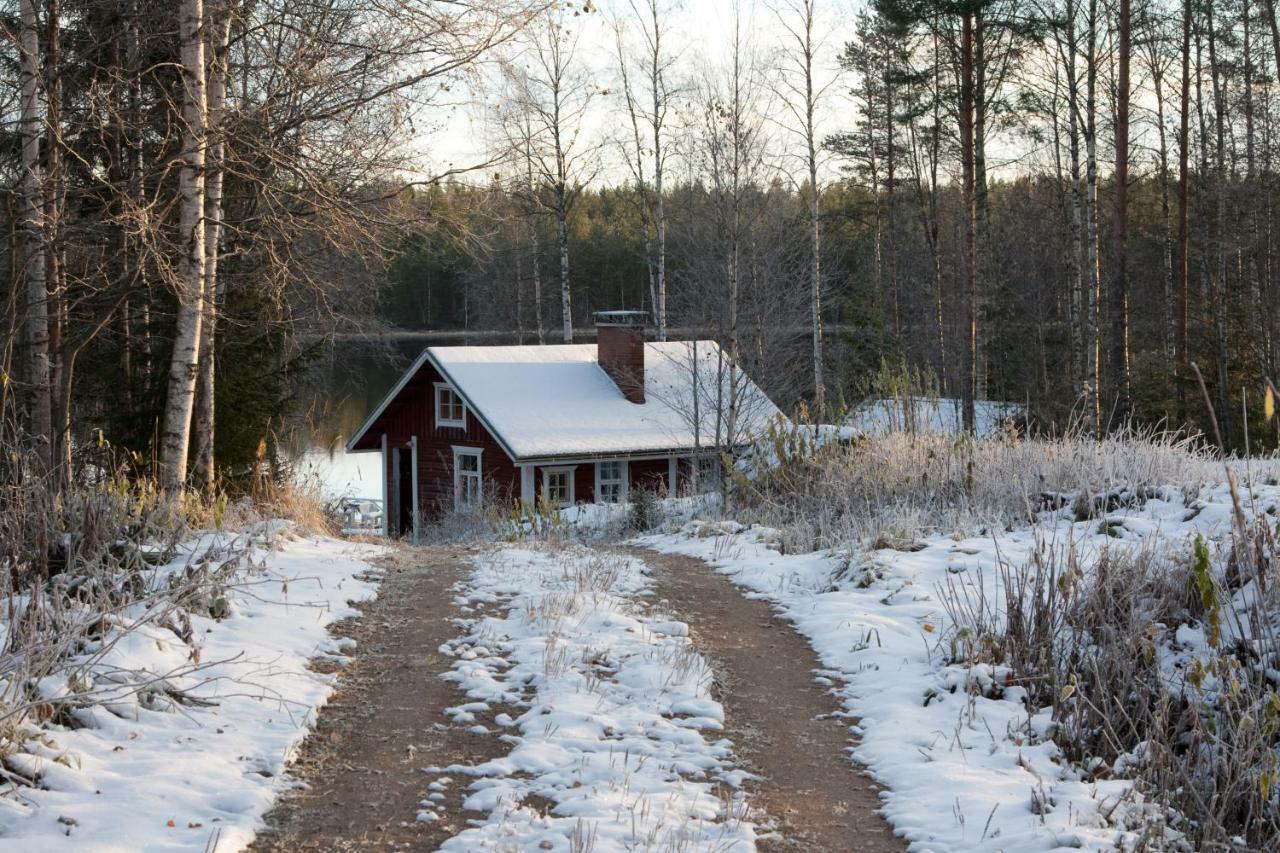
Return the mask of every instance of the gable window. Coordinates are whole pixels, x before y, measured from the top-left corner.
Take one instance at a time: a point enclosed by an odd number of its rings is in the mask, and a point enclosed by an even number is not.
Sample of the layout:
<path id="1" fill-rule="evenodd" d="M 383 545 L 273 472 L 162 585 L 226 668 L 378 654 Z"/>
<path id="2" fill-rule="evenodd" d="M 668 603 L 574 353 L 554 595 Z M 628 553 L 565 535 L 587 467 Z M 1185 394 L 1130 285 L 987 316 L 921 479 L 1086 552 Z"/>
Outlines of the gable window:
<path id="1" fill-rule="evenodd" d="M 596 500 L 601 503 L 620 503 L 626 500 L 627 494 L 627 476 L 628 466 L 625 460 L 605 460 L 597 463 Z"/>
<path id="2" fill-rule="evenodd" d="M 478 508 L 481 504 L 483 491 L 482 468 L 482 449 L 476 448 L 454 447 L 454 490 L 455 498 L 454 505 L 455 511 Z"/>
<path id="3" fill-rule="evenodd" d="M 461 397 L 448 383 L 435 383 L 435 418 L 437 427 L 451 427 L 466 428 L 466 409 Z"/>
<path id="4" fill-rule="evenodd" d="M 548 507 L 562 508 L 574 505 L 574 467 L 548 468 L 543 470 L 543 499 Z"/>

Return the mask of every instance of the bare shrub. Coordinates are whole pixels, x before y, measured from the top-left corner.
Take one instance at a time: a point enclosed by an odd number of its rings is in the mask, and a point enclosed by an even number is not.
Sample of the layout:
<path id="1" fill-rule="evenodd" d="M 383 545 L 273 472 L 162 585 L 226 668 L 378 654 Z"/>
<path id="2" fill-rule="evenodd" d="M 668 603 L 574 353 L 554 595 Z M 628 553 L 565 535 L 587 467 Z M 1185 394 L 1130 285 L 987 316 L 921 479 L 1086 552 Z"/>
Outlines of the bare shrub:
<path id="1" fill-rule="evenodd" d="M 245 500 L 233 505 L 223 495 L 204 502 L 190 493 L 177 500 L 163 495 L 150 480 L 129 477 L 130 465 L 115 458 L 105 443 L 79 450 L 70 469 L 44 474 L 37 458 L 16 443 L 3 450 L 13 465 L 0 472 L 0 667 L 0 778 L 12 785 L 36 784 L 39 764 L 31 756 L 43 754 L 44 726 L 94 727 L 97 713 L 125 714 L 128 708 L 168 711 L 208 704 L 192 693 L 190 677 L 213 662 L 201 660 L 199 639 L 192 628 L 193 614 L 219 619 L 231 614 L 230 589 L 255 580 L 246 559 L 255 537 L 244 535 L 204 536 L 182 564 L 174 560 L 197 535 L 231 526 L 268 533 L 275 528 L 257 523 L 282 513 L 316 517 L 313 497 L 284 487 L 261 506 Z M 168 673 L 125 670 L 110 662 L 112 653 L 125 638 L 140 631 L 188 646 L 187 663 Z"/>
<path id="2" fill-rule="evenodd" d="M 1190 549 L 1166 545 L 1118 546 L 1104 549 L 1084 572 L 1076 547 L 1040 544 L 1031 560 L 1022 566 L 999 565 L 1002 600 L 990 600 L 981 582 L 972 588 L 950 581 L 941 592 L 951 623 L 942 641 L 951 662 L 966 665 L 985 663 L 1008 668 L 1001 689 L 1019 688 L 1031 712 L 1049 709 L 1052 723 L 1048 733 L 1068 761 L 1090 777 L 1131 777 L 1149 801 L 1163 806 L 1171 827 L 1191 849 L 1226 849 L 1241 839 L 1262 849 L 1280 832 L 1280 795 L 1277 791 L 1277 752 L 1280 748 L 1280 648 L 1276 634 L 1280 610 L 1251 583 L 1233 598 L 1226 593 L 1208 547 L 1198 539 Z M 1180 627 L 1205 636 L 1205 647 L 1188 646 L 1179 636 Z"/>

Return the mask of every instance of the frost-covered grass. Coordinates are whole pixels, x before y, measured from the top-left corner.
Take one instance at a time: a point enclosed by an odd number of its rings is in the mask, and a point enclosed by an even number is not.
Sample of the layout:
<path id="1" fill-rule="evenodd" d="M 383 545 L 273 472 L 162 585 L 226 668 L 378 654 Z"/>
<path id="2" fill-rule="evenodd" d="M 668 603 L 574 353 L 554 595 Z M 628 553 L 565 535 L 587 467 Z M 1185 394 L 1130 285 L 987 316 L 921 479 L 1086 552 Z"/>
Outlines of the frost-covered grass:
<path id="1" fill-rule="evenodd" d="M 916 850 L 1038 851 L 1066 847 L 1137 850 L 1267 849 L 1280 832 L 1280 581 L 1275 541 L 1280 499 L 1273 462 L 1239 461 L 1228 467 L 1208 454 L 1159 436 L 1093 441 L 952 440 L 899 435 L 777 454 L 784 463 L 730 503 L 728 515 L 771 524 L 747 527 L 730 520 L 695 522 L 640 540 L 651 547 L 702 556 L 749 591 L 769 598 L 810 641 L 826 666 L 845 676 L 838 694 L 860 722 L 857 756 L 885 786 L 885 814 Z"/>
<path id="2" fill-rule="evenodd" d="M 540 549 L 502 548 L 480 557 L 458 603 L 471 617 L 464 622 L 465 635 L 443 649 L 456 659 L 449 677 L 465 690 L 470 701 L 450 710 L 456 721 L 466 724 L 492 714 L 498 736 L 512 745 L 507 755 L 482 763 L 428 769 L 437 775 L 419 818 L 437 820 L 439 793 L 445 785 L 469 783 L 465 807 L 488 815 L 444 844 L 445 850 L 751 850 L 755 836 L 739 786 L 744 774 L 732 767 L 731 744 L 722 736 L 723 708 L 711 697 L 711 670 L 689 641 L 687 625 L 647 613 L 641 599 L 649 587 L 645 564 L 633 558 L 559 545 Z"/>
<path id="3" fill-rule="evenodd" d="M 736 482 L 738 508 L 747 510 L 753 520 L 782 530 L 785 547 L 799 551 L 859 544 L 904 544 L 932 533 L 963 534 L 1025 526 L 1042 510 L 1070 503 L 1080 517 L 1093 515 L 1147 487 L 1194 488 L 1224 481 L 1223 463 L 1198 443 L 1166 433 L 1150 432 L 1119 434 L 1097 439 L 1086 436 L 1026 439 L 1007 436 L 979 439 L 922 433 L 833 437 L 819 428 L 799 426 L 773 429 L 755 452 L 769 464 Z M 1241 481 L 1273 484 L 1280 481 L 1280 460 L 1231 461 Z"/>
<path id="4" fill-rule="evenodd" d="M 328 623 L 357 613 L 349 603 L 374 597 L 367 559 L 381 549 L 322 538 L 301 538 L 291 523 L 267 521 L 233 533 L 205 534 L 181 541 L 119 577 L 113 572 L 68 571 L 27 593 L 11 592 L 5 616 L 0 618 L 0 683 L 3 687 L 5 795 L 0 798 L 0 847 L 33 850 L 72 848 L 100 851 L 241 849 L 251 839 L 280 787 L 279 775 L 329 695 L 333 679 L 307 667 L 315 656 L 342 662 L 347 645 L 326 633 Z"/>

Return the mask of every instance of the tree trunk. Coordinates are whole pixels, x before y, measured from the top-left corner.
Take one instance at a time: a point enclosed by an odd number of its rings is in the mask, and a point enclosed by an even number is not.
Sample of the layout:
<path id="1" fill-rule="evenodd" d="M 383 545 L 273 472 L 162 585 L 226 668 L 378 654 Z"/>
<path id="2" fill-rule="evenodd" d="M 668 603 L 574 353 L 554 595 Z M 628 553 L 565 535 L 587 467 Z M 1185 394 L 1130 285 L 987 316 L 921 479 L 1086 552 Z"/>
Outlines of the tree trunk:
<path id="1" fill-rule="evenodd" d="M 557 239 L 559 248 L 563 339 L 565 343 L 572 343 L 573 335 L 570 277 L 567 219 L 567 210 L 563 195 L 565 191 L 562 186 L 556 208 L 557 226 Z"/>
<path id="2" fill-rule="evenodd" d="M 173 351 L 171 356 L 161 441 L 161 487 L 172 496 L 179 496 L 185 489 L 195 391 L 199 370 L 201 331 L 204 308 L 205 229 L 202 221 L 205 199 L 205 123 L 206 103 L 202 0 L 183 0 L 179 12 L 179 26 L 182 66 L 182 162 L 179 174 L 179 237 L 182 249 L 177 267 L 176 287 L 178 299 Z"/>
<path id="3" fill-rule="evenodd" d="M 205 19 L 206 36 L 209 40 L 207 121 L 208 150 L 204 210 L 205 249 L 204 274 L 205 297 L 200 349 L 199 377 L 195 423 L 196 444 L 194 462 L 196 483 L 206 495 L 213 495 L 216 475 L 215 454 L 216 347 L 218 315 L 223 297 L 224 286 L 218 275 L 223 214 L 222 203 L 224 174 L 225 142 L 222 125 L 228 88 L 228 57 L 232 9 L 229 2 L 214 0 Z"/>
<path id="4" fill-rule="evenodd" d="M 651 0 L 650 4 L 653 32 L 651 63 L 651 90 L 653 102 L 652 128 L 653 134 L 654 212 L 656 239 L 656 283 L 657 287 L 655 311 L 657 319 L 657 340 L 666 341 L 668 324 L 667 309 L 666 249 L 666 218 L 664 194 L 664 174 L 665 168 L 661 134 L 664 112 L 666 108 L 665 95 L 663 90 L 661 62 L 661 32 L 657 0 Z"/>
<path id="5" fill-rule="evenodd" d="M 45 204 L 44 219 L 45 237 L 47 312 L 50 322 L 50 383 L 52 388 L 51 417 L 51 460 L 61 474 L 54 481 L 61 486 L 71 474 L 71 383 L 74 359 L 68 355 L 73 343 L 68 338 L 62 246 L 62 222 L 65 198 L 62 169 L 61 134 L 61 17 L 59 0 L 49 0 L 46 9 L 47 29 L 44 70 L 46 146 L 44 182 Z"/>
<path id="6" fill-rule="evenodd" d="M 1130 405 L 1128 327 L 1128 170 L 1131 39 L 1131 0 L 1119 0 L 1118 17 L 1118 70 L 1115 127 L 1115 209 L 1113 226 L 1115 258 L 1109 308 L 1111 324 L 1110 363 L 1114 425 L 1122 428 L 1127 424 Z"/>
<path id="7" fill-rule="evenodd" d="M 1229 301 L 1226 204 L 1227 188 L 1226 148 L 1225 144 L 1227 99 L 1225 90 L 1226 84 L 1217 53 L 1218 36 L 1214 17 L 1215 3 L 1211 0 L 1206 5 L 1206 18 L 1211 82 L 1215 116 L 1215 138 L 1216 218 L 1214 232 L 1215 266 L 1212 278 L 1210 302 L 1213 314 L 1218 401 L 1217 415 L 1221 420 L 1223 439 L 1229 446 L 1234 440 L 1234 408 L 1230 403 L 1229 360 L 1227 333 L 1227 305 Z"/>
<path id="8" fill-rule="evenodd" d="M 1190 66 L 1192 11 L 1192 0 L 1184 0 L 1183 8 L 1179 130 L 1179 169 L 1176 266 L 1177 272 L 1175 347 L 1176 416 L 1178 427 L 1187 424 L 1186 385 L 1189 374 L 1188 334 L 1189 247 L 1188 211 L 1189 207 L 1189 142 Z"/>
<path id="9" fill-rule="evenodd" d="M 962 196 L 964 227 L 962 260 L 964 296 L 967 327 L 965 373 L 963 391 L 963 426 L 971 435 L 976 430 L 975 401 L 977 382 L 977 351 L 978 333 L 977 324 L 976 243 L 977 217 L 975 193 L 974 96 L 974 24 L 972 12 L 963 14 L 961 42 L 959 131 L 962 163 Z"/>
<path id="10" fill-rule="evenodd" d="M 1085 127 L 1086 158 L 1085 229 L 1085 254 L 1084 333 L 1083 337 L 1085 370 L 1084 377 L 1084 410 L 1091 429 L 1096 434 L 1101 431 L 1101 403 L 1099 366 L 1101 345 L 1098 314 L 1100 294 L 1099 246 L 1097 213 L 1098 189 L 1096 106 L 1097 74 L 1097 0 L 1090 0 L 1089 8 L 1086 55 L 1086 104 Z"/>
<path id="11" fill-rule="evenodd" d="M 46 281 L 46 235 L 44 217 L 44 189 L 40 161 L 40 143 L 44 122 L 39 86 L 40 75 L 37 0 L 21 0 L 20 7 L 21 151 L 23 186 L 22 260 L 26 283 L 27 379 L 31 390 L 29 422 L 38 460 L 47 474 L 52 464 L 52 396 L 49 346 L 48 295 Z"/>

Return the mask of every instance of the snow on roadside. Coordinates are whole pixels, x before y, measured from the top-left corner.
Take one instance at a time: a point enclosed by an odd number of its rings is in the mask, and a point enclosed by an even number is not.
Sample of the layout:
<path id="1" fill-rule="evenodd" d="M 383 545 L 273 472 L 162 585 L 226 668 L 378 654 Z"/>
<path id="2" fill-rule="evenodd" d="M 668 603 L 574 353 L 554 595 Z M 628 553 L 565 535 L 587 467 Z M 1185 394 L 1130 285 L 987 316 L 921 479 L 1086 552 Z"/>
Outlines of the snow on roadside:
<path id="1" fill-rule="evenodd" d="M 1140 796 L 1122 779 L 1083 781 L 1056 760 L 1058 748 L 1046 735 L 1047 714 L 1029 714 L 1016 688 L 1005 689 L 1002 699 L 966 693 L 968 678 L 991 678 L 995 673 L 946 664 L 938 643 L 949 625 L 939 591 L 950 581 L 1000 601 L 998 564 L 1021 565 L 1045 542 L 1063 551 L 1072 542 L 1086 567 L 1104 547 L 1138 547 L 1155 536 L 1170 543 L 1185 543 L 1197 535 L 1217 541 L 1230 531 L 1231 502 L 1226 487 L 1214 487 L 1186 503 L 1176 489 L 1166 489 L 1139 508 L 1115 511 L 1099 521 L 1073 522 L 1067 510 L 1042 520 L 1033 528 L 973 538 L 930 537 L 919 551 L 879 550 L 853 560 L 837 552 L 781 555 L 777 531 L 729 522 L 690 522 L 678 532 L 642 537 L 636 543 L 662 551 L 701 557 L 754 596 L 770 601 L 809 641 L 838 684 L 837 690 L 849 712 L 859 719 L 860 744 L 853 754 L 885 786 L 883 814 L 916 851 L 1040 851 L 1059 848 L 1128 849 L 1137 837 L 1123 825 L 1126 814 L 1141 815 Z M 1245 502 L 1272 515 L 1280 503 L 1280 489 L 1261 486 Z"/>
<path id="2" fill-rule="evenodd" d="M 456 721 L 472 724 L 480 714 L 493 713 L 498 735 L 513 745 L 508 755 L 473 766 L 456 765 L 427 770 L 440 775 L 431 785 L 464 784 L 459 775 L 472 777 L 464 807 L 489 814 L 447 842 L 442 849 L 598 850 L 662 849 L 753 851 L 755 835 L 739 785 L 746 774 L 732 768 L 731 743 L 721 736 L 724 710 L 710 696 L 711 671 L 688 639 L 687 625 L 646 615 L 638 599 L 648 591 L 647 567 L 637 559 L 574 547 L 557 553 L 510 548 L 480 556 L 458 604 L 473 617 L 463 621 L 467 634 L 441 649 L 457 659 L 446 677 L 457 682 L 472 700 L 451 710 Z M 431 821 L 439 817 L 429 796 L 418 818 Z"/>
<path id="3" fill-rule="evenodd" d="M 147 672 L 212 705 L 173 705 L 166 710 L 152 710 L 132 698 L 75 712 L 86 728 L 49 727 L 50 739 L 27 769 L 41 776 L 44 789 L 22 789 L 0 800 L 0 850 L 91 850 L 100 853 L 145 850 L 234 852 L 249 844 L 281 787 L 280 775 L 330 695 L 334 677 L 309 670 L 308 661 L 318 656 L 341 662 L 352 643 L 330 636 L 327 624 L 359 613 L 352 605 L 376 596 L 375 571 L 366 562 L 383 548 L 323 538 L 299 538 L 274 525 L 271 548 L 263 541 L 250 554 L 251 567 L 226 594 L 229 615 L 219 620 L 192 614 L 191 621 L 201 667 L 191 673 L 191 648 L 166 628 L 149 623 L 126 635 L 95 668 L 95 672 Z M 194 556 L 190 550 L 157 573 L 178 571 Z M 207 537 L 193 549 L 201 550 L 217 540 Z"/>

